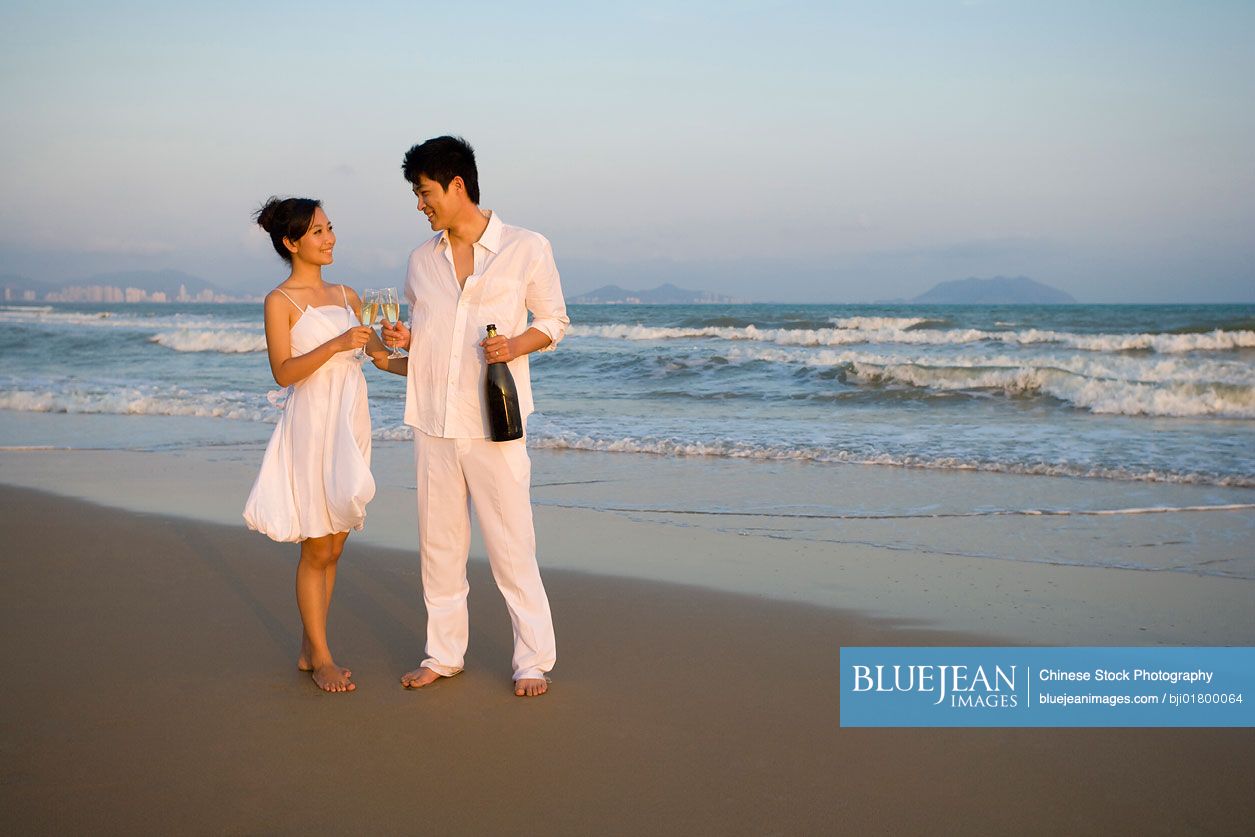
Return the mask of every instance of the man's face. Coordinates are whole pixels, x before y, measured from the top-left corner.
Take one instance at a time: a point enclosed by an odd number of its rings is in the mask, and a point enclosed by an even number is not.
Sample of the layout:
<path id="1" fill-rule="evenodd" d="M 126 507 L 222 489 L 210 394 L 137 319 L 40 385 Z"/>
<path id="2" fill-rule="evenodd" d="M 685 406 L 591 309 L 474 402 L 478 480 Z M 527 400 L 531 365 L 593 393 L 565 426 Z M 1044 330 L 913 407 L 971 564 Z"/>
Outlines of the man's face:
<path id="1" fill-rule="evenodd" d="M 455 205 L 454 196 L 455 187 L 461 182 L 456 178 L 450 182 L 448 191 L 440 183 L 420 174 L 418 183 L 412 188 L 417 200 L 417 209 L 425 214 L 433 231 L 446 230 L 453 218 Z"/>

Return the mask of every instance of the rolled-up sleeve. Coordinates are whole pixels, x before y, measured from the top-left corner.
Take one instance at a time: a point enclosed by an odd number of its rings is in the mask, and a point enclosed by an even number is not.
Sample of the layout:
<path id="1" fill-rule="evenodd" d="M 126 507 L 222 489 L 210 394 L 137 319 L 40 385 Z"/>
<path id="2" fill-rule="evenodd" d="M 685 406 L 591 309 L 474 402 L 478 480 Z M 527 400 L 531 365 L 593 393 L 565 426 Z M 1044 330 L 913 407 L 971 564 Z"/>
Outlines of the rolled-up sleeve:
<path id="1" fill-rule="evenodd" d="M 570 322 L 566 309 L 558 272 L 549 242 L 541 237 L 542 243 L 530 269 L 527 281 L 525 304 L 532 317 L 531 326 L 546 334 L 550 339 L 550 344 L 539 351 L 552 351 L 563 337 Z"/>

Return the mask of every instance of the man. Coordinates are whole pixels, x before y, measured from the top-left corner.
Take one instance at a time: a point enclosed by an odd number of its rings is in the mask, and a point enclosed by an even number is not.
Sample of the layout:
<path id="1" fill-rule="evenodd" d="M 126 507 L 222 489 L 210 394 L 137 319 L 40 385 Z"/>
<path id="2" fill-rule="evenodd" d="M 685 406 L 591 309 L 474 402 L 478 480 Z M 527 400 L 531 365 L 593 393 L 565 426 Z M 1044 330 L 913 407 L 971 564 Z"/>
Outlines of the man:
<path id="1" fill-rule="evenodd" d="M 530 461 L 523 440 L 491 442 L 483 391 L 487 362 L 506 362 L 515 380 L 523 419 L 533 410 L 527 354 L 555 347 L 569 323 L 550 243 L 537 233 L 504 224 L 494 213 L 480 210 L 478 178 L 473 149 L 461 138 L 442 136 L 412 147 L 404 157 L 403 172 L 436 236 L 411 252 L 405 294 L 412 315 L 408 327 L 400 323 L 383 329 L 385 342 L 409 347 L 409 357 L 388 361 L 376 356 L 377 366 L 407 377 L 405 422 L 415 430 L 420 556 L 424 599 L 428 614 L 426 658 L 400 681 L 408 688 L 419 688 L 462 671 L 468 636 L 466 565 L 470 539 L 468 497 L 475 507 L 494 577 L 508 606 L 514 632 L 513 677 L 516 696 L 543 695 L 557 655 L 550 611 L 537 563 L 530 499 Z M 485 338 L 487 324 L 496 324 L 499 336 Z"/>

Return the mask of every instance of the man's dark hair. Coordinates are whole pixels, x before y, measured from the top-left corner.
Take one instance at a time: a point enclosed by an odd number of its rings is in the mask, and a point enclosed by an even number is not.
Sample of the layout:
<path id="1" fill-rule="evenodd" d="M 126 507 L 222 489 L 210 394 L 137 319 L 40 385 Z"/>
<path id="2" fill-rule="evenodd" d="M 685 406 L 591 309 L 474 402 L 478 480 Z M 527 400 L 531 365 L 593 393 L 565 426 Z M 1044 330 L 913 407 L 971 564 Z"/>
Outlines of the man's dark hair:
<path id="1" fill-rule="evenodd" d="M 407 181 L 416 186 L 421 175 L 439 183 L 446 191 L 454 177 L 462 177 L 468 196 L 472 203 L 479 205 L 480 195 L 477 170 L 473 148 L 462 137 L 440 136 L 411 147 L 404 157 L 402 168 Z"/>

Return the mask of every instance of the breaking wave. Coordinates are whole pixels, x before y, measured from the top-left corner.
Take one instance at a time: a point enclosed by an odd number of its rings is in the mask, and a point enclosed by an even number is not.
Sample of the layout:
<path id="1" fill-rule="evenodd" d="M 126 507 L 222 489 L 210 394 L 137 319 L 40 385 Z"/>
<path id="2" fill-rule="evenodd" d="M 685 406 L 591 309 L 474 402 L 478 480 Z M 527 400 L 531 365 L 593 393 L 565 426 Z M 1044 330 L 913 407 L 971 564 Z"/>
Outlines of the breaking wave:
<path id="1" fill-rule="evenodd" d="M 868 344 L 960 345 L 985 342 L 1018 345 L 1055 344 L 1068 348 L 1097 352 L 1149 351 L 1160 353 L 1181 353 L 1199 351 L 1228 351 L 1255 347 L 1255 331 L 1248 330 L 1182 334 L 1083 334 L 1034 329 L 1015 331 L 990 331 L 978 329 L 956 329 L 938 330 L 915 327 L 924 321 L 905 320 L 892 325 L 876 324 L 876 320 L 892 320 L 897 318 L 851 318 L 860 321 L 859 327 L 839 327 L 828 329 L 761 329 L 753 325 L 742 327 L 707 327 L 693 328 L 614 324 L 595 326 L 571 326 L 569 335 L 636 341 L 654 341 L 701 338 L 772 343 L 787 346 L 834 346 Z M 903 327 L 904 322 L 912 322 L 911 326 Z"/>
<path id="2" fill-rule="evenodd" d="M 244 396 L 230 397 L 223 394 L 196 394 L 184 391 L 158 392 L 151 388 L 134 387 L 101 392 L 93 392 L 70 389 L 59 391 L 33 390 L 7 390 L 0 392 L 0 409 L 28 412 L 209 417 L 274 423 L 279 413 L 265 404 L 264 397 Z"/>
<path id="3" fill-rule="evenodd" d="M 148 341 L 179 352 L 197 352 L 246 353 L 266 351 L 266 340 L 264 334 L 235 330 L 207 330 L 184 329 L 173 332 L 162 332 L 151 337 Z"/>
<path id="4" fill-rule="evenodd" d="M 1128 355 L 1105 356 L 1064 354 L 1042 355 L 1031 358 L 996 352 L 945 357 L 942 364 L 940 358 L 916 352 L 871 351 L 822 349 L 818 350 L 748 346 L 734 347 L 716 356 L 729 364 L 777 363 L 819 369 L 846 367 L 858 363 L 880 366 L 941 366 L 956 369 L 1010 368 L 1056 369 L 1091 378 L 1135 382 L 1211 383 L 1230 384 L 1242 387 L 1255 387 L 1255 365 L 1235 360 L 1163 357 Z M 714 360 L 710 357 L 702 357 L 706 363 Z"/>
<path id="5" fill-rule="evenodd" d="M 1140 482 L 1209 485 L 1228 487 L 1255 487 L 1255 477 L 1129 469 L 1052 463 L 1009 463 L 947 457 L 869 455 L 820 448 L 773 446 L 756 446 L 742 443 L 706 442 L 689 442 L 666 439 L 639 439 L 635 438 L 599 439 L 584 434 L 529 434 L 528 446 L 539 449 L 574 450 L 654 454 L 666 456 L 718 457 L 755 460 L 804 461 L 944 470 L 957 470 L 1030 475 L 1076 477 Z"/>
<path id="6" fill-rule="evenodd" d="M 883 366 L 854 362 L 849 376 L 865 384 L 878 385 L 898 384 L 938 391 L 999 390 L 1010 396 L 1045 395 L 1098 414 L 1114 414 L 1134 416 L 1255 418 L 1255 388 L 1228 384 L 1195 382 L 1153 384 L 1090 378 L 1060 369 L 1026 367 L 998 368 L 943 367 L 906 364 Z"/>
<path id="7" fill-rule="evenodd" d="M 206 315 L 177 314 L 173 316 L 141 315 L 108 311 L 89 312 L 75 311 L 60 311 L 48 308 L 11 307 L 7 309 L 0 309 L 0 324 L 86 327 L 116 329 L 149 330 L 168 328 L 172 325 L 181 328 L 210 328 L 222 325 L 222 320 Z"/>
<path id="8" fill-rule="evenodd" d="M 924 327 L 946 325 L 945 321 L 920 317 L 860 317 L 833 318 L 830 322 L 838 328 L 869 331 L 880 331 L 886 329 L 910 330 Z"/>

